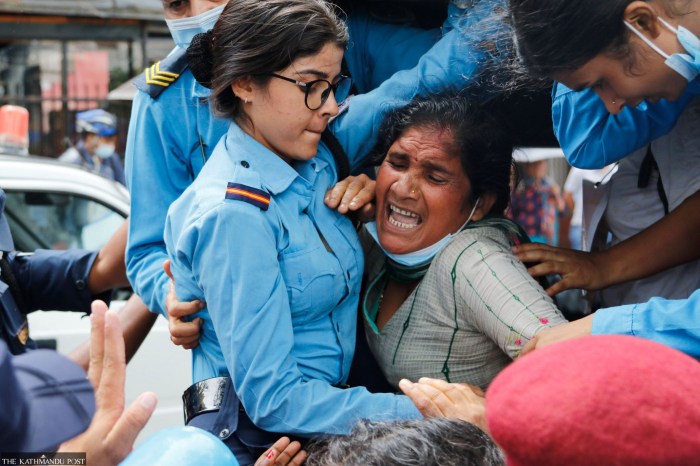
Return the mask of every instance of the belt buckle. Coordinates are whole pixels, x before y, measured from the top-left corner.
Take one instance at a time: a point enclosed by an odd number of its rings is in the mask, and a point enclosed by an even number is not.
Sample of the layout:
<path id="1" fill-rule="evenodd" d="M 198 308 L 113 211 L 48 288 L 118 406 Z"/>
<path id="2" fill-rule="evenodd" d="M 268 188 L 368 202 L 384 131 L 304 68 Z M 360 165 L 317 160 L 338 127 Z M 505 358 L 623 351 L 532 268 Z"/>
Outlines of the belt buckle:
<path id="1" fill-rule="evenodd" d="M 182 396 L 183 402 L 185 425 L 195 417 L 200 414 L 219 410 L 221 406 L 227 387 L 231 382 L 230 377 L 215 377 L 197 382 L 184 391 Z"/>

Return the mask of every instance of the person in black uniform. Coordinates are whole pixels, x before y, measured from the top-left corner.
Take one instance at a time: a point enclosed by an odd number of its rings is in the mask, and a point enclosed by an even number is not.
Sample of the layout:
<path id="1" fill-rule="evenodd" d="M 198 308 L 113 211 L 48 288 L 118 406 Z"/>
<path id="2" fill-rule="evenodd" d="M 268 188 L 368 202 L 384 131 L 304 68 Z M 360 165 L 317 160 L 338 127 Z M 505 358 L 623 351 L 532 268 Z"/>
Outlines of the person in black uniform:
<path id="1" fill-rule="evenodd" d="M 40 309 L 72 311 L 90 313 L 90 302 L 97 298 L 108 301 L 112 289 L 129 286 L 125 273 L 124 257 L 127 223 L 122 226 L 99 252 L 80 250 L 55 251 L 51 250 L 38 250 L 32 253 L 14 252 L 14 244 L 5 213 L 5 192 L 0 188 L 0 340 L 4 341 L 12 354 L 21 354 L 36 347 L 29 334 L 27 314 Z M 150 313 L 135 294 L 118 313 L 124 329 L 127 362 L 133 356 L 153 324 L 156 316 Z M 89 356 L 89 341 L 70 354 L 73 359 L 86 370 Z"/>

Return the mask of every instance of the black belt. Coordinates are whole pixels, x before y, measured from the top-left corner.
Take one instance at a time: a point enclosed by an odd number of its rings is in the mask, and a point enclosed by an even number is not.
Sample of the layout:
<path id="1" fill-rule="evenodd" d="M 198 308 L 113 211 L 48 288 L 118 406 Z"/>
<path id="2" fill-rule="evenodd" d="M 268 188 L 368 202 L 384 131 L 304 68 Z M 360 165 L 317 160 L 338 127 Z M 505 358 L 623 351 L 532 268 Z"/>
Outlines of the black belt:
<path id="1" fill-rule="evenodd" d="M 228 385 L 232 383 L 230 377 L 215 377 L 209 379 L 203 380 L 194 384 L 184 391 L 182 396 L 184 412 L 185 424 L 187 424 L 195 417 L 204 413 L 216 411 L 220 409 Z"/>
<path id="2" fill-rule="evenodd" d="M 197 382 L 184 391 L 182 396 L 184 413 L 184 418 L 186 426 L 193 418 L 204 413 L 218 411 L 221 407 L 228 385 L 232 383 L 230 377 L 214 377 Z M 344 389 L 351 388 L 346 384 L 337 384 L 333 387 Z"/>

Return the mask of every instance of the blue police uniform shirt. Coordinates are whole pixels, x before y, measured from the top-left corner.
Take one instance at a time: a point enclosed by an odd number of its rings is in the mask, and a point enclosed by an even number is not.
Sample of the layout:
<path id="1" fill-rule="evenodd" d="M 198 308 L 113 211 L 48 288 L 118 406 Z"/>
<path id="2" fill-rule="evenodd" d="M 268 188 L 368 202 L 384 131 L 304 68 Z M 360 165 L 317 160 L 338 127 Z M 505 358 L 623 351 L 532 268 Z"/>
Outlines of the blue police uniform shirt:
<path id="1" fill-rule="evenodd" d="M 87 285 L 89 273 L 98 253 L 81 250 L 56 251 L 52 250 L 38 250 L 31 254 L 23 254 L 7 250 L 13 248 L 13 243 L 9 228 L 3 228 L 7 223 L 4 213 L 6 193 L 0 188 L 0 253 L 14 276 L 18 286 L 18 290 L 23 307 L 21 310 L 4 276 L 0 281 L 0 307 L 1 317 L 0 338 L 7 342 L 14 355 L 36 347 L 29 337 L 26 314 L 36 310 L 60 310 L 90 312 L 90 304 L 93 299 L 103 299 L 110 301 L 108 292 L 97 298 L 93 296 Z"/>
<path id="2" fill-rule="evenodd" d="M 553 94 L 552 116 L 555 134 L 568 161 L 573 166 L 584 169 L 601 168 L 626 156 L 635 150 L 666 134 L 673 128 L 688 102 L 700 93 L 700 80 L 696 79 L 688 85 L 682 97 L 673 102 L 662 100 L 655 104 L 649 104 L 646 111 L 627 106 L 617 115 L 610 114 L 593 89 L 587 89 L 576 92 L 559 83 L 555 83 Z"/>
<path id="3" fill-rule="evenodd" d="M 361 387 L 343 390 L 331 386 L 346 382 L 354 351 L 357 309 L 363 265 L 362 249 L 350 221 L 322 202 L 327 189 L 337 181 L 337 172 L 330 150 L 321 142 L 316 158 L 288 165 L 233 123 L 196 180 L 169 209 L 165 235 L 178 295 L 182 300 L 203 299 L 208 307 L 198 315 L 205 320 L 200 344 L 193 352 L 193 379 L 197 381 L 212 377 L 230 375 L 237 395 L 251 419 L 260 429 L 295 434 L 347 433 L 357 418 L 388 419 L 419 417 L 419 412 L 407 397 L 390 394 L 371 394 Z M 351 167 L 357 166 L 376 141 L 378 127 L 386 112 L 405 104 L 415 96 L 437 92 L 448 87 L 466 85 L 487 61 L 486 53 L 465 53 L 465 38 L 457 31 L 451 31 L 421 59 L 414 69 L 397 73 L 371 93 L 352 97 L 345 111 L 328 125 L 348 155 Z M 226 199 L 237 189 L 243 198 Z"/>
<path id="4" fill-rule="evenodd" d="M 389 394 L 373 396 L 363 388 L 344 390 L 330 386 L 345 383 L 354 351 L 356 310 L 363 266 L 362 251 L 350 221 L 324 205 L 323 197 L 336 176 L 331 154 L 326 150 L 310 161 L 290 165 L 246 134 L 234 123 L 194 183 L 171 208 L 166 225 L 166 243 L 171 252 L 178 296 L 206 299 L 207 311 L 200 314 L 204 321 L 201 343 L 193 352 L 194 380 L 230 374 L 237 394 L 254 423 L 267 430 L 307 435 L 348 431 L 353 418 L 367 417 L 376 419 L 419 416 L 409 399 Z M 267 211 L 246 201 L 225 199 L 228 183 L 265 191 L 271 196 Z M 332 249 L 328 252 L 321 235 Z"/>
<path id="5" fill-rule="evenodd" d="M 155 98 L 144 92 L 138 92 L 133 103 L 126 150 L 126 174 L 132 204 L 126 260 L 128 277 L 134 289 L 152 311 L 165 314 L 165 300 L 169 287 L 169 278 L 163 273 L 162 264 L 168 258 L 163 241 L 163 228 L 168 207 L 192 182 L 209 158 L 216 143 L 226 132 L 229 123 L 213 116 L 209 108 L 208 99 L 210 91 L 197 83 L 187 68 Z M 378 86 L 398 70 L 412 68 L 439 37 L 439 33 L 372 21 L 367 16 L 359 15 L 348 19 L 351 41 L 346 53 L 346 60 L 360 93 Z M 490 15 L 503 2 L 490 0 L 482 0 L 469 13 L 451 5 L 444 30 L 460 29 L 462 34 L 477 22 Z M 462 40 L 461 47 L 465 56 L 477 61 L 481 55 L 470 50 L 480 44 L 478 37 L 471 40 Z"/>
<path id="6" fill-rule="evenodd" d="M 593 317 L 592 330 L 593 335 L 610 334 L 632 335 L 656 341 L 683 352 L 695 358 L 700 360 L 700 290 L 696 290 L 688 299 L 680 300 L 669 300 L 662 298 L 653 298 L 645 303 L 619 306 L 597 310 Z"/>
<path id="7" fill-rule="evenodd" d="M 128 242 L 126 257 L 127 274 L 135 291 L 144 301 L 151 311 L 165 314 L 165 300 L 169 285 L 169 279 L 162 269 L 163 262 L 168 258 L 163 241 L 163 229 L 168 208 L 194 180 L 228 126 L 228 122 L 213 116 L 206 100 L 210 91 L 198 84 L 189 70 L 185 70 L 158 98 L 153 98 L 144 92 L 138 92 L 134 99 L 129 127 L 125 161 L 127 184 L 131 192 L 131 205 Z"/>

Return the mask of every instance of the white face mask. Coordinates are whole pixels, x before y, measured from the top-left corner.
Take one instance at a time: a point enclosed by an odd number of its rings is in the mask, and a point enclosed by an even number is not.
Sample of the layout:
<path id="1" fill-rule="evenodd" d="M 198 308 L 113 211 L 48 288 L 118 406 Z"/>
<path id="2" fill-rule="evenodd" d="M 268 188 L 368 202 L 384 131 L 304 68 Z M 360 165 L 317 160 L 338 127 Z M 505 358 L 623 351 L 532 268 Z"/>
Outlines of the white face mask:
<path id="1" fill-rule="evenodd" d="M 388 257 L 400 264 L 407 266 L 414 266 L 426 263 L 431 260 L 443 249 L 449 244 L 456 234 L 460 232 L 471 220 L 479 203 L 480 199 L 478 197 L 465 223 L 455 232 L 449 234 L 434 244 L 420 250 L 402 254 L 396 254 L 388 252 L 382 247 L 378 237 L 376 225 L 375 221 L 366 224 L 366 228 L 368 232 Z"/>
<path id="2" fill-rule="evenodd" d="M 95 150 L 95 155 L 102 159 L 106 159 L 112 156 L 115 152 L 115 144 L 99 144 Z"/>
<path id="3" fill-rule="evenodd" d="M 175 19 L 165 19 L 168 28 L 176 45 L 184 49 L 188 48 L 193 37 L 198 34 L 206 32 L 212 29 L 218 20 L 222 12 L 226 5 L 225 4 L 201 14 L 191 17 Z"/>
<path id="4" fill-rule="evenodd" d="M 668 29 L 675 34 L 678 40 L 687 53 L 676 53 L 669 55 L 662 50 L 640 31 L 627 21 L 624 22 L 625 26 L 629 29 L 656 52 L 666 59 L 665 64 L 683 77 L 689 82 L 693 81 L 700 73 L 700 39 L 687 29 L 681 26 L 676 28 L 671 25 L 661 17 L 657 17 L 660 22 Z"/>

